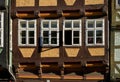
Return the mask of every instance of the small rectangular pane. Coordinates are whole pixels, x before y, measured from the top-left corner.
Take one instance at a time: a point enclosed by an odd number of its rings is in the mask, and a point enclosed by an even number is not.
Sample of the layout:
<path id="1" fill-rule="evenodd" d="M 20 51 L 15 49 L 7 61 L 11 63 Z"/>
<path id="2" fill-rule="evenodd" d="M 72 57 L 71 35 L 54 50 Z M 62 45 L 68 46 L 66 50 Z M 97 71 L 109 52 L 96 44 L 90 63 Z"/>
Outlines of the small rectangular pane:
<path id="1" fill-rule="evenodd" d="M 34 31 L 29 31 L 29 37 L 34 37 Z"/>
<path id="2" fill-rule="evenodd" d="M 29 44 L 34 44 L 34 38 L 29 38 Z"/>
<path id="3" fill-rule="evenodd" d="M 79 44 L 79 38 L 74 38 L 73 43 L 75 44 Z"/>
<path id="4" fill-rule="evenodd" d="M 88 37 L 93 37 L 94 35 L 94 31 L 88 31 Z"/>
<path id="5" fill-rule="evenodd" d="M 22 37 L 26 37 L 26 31 L 21 31 L 21 35 Z"/>
<path id="6" fill-rule="evenodd" d="M 75 37 L 79 37 L 79 31 L 74 31 L 73 36 Z"/>
<path id="7" fill-rule="evenodd" d="M 22 28 L 26 28 L 27 27 L 26 22 L 27 21 L 20 21 L 20 27 Z"/>
<path id="8" fill-rule="evenodd" d="M 48 37 L 49 35 L 49 31 L 43 31 L 43 35 L 44 37 Z"/>
<path id="9" fill-rule="evenodd" d="M 0 21 L 0 29 L 2 27 L 2 23 Z"/>
<path id="10" fill-rule="evenodd" d="M 51 28 L 57 28 L 57 21 L 51 21 Z"/>
<path id="11" fill-rule="evenodd" d="M 88 28 L 94 28 L 95 27 L 94 24 L 95 24 L 94 21 L 88 21 Z"/>
<path id="12" fill-rule="evenodd" d="M 94 38 L 93 37 L 89 37 L 88 40 L 88 44 L 93 44 L 94 42 Z"/>
<path id="13" fill-rule="evenodd" d="M 97 37 L 96 39 L 96 43 L 104 43 L 102 41 L 102 37 Z"/>
<path id="14" fill-rule="evenodd" d="M 57 37 L 57 31 L 51 31 L 51 37 Z"/>
<path id="15" fill-rule="evenodd" d="M 32 21 L 33 22 L 29 22 L 29 28 L 34 28 L 35 26 L 34 27 L 34 22 Z"/>
<path id="16" fill-rule="evenodd" d="M 22 44 L 26 44 L 26 38 L 22 38 Z"/>
<path id="17" fill-rule="evenodd" d="M 79 28 L 80 26 L 80 21 L 74 21 L 73 24 L 73 28 Z"/>
<path id="18" fill-rule="evenodd" d="M 115 40 L 114 45 L 116 46 L 120 46 L 120 32 L 115 32 L 114 39 Z"/>
<path id="19" fill-rule="evenodd" d="M 96 21 L 96 27 L 103 27 L 103 21 Z"/>
<path id="20" fill-rule="evenodd" d="M 72 26 L 72 21 L 65 21 L 65 28 L 71 28 Z"/>
<path id="21" fill-rule="evenodd" d="M 96 32 L 96 36 L 102 36 L 102 30 L 97 30 Z"/>
<path id="22" fill-rule="evenodd" d="M 43 38 L 43 44 L 49 44 L 49 38 Z"/>
<path id="23" fill-rule="evenodd" d="M 57 44 L 57 38 L 51 38 L 51 44 Z"/>
<path id="24" fill-rule="evenodd" d="M 49 22 L 48 21 L 44 21 L 43 24 L 43 28 L 49 28 Z"/>

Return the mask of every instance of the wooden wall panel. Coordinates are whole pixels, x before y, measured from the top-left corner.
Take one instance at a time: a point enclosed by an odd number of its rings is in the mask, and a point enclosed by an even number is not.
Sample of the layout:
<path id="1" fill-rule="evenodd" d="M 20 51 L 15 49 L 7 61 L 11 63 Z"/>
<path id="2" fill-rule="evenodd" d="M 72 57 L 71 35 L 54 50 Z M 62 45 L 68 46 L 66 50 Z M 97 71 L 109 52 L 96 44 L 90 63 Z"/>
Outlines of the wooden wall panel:
<path id="1" fill-rule="evenodd" d="M 35 49 L 36 48 L 19 48 L 24 58 L 25 57 L 31 57 Z"/>
<path id="2" fill-rule="evenodd" d="M 23 6 L 21 7 L 28 6 L 35 6 L 35 0 L 16 0 L 16 7 L 20 7 Z"/>
<path id="3" fill-rule="evenodd" d="M 70 6 L 74 5 L 74 4 L 76 0 L 64 0 L 67 6 L 68 5 L 72 5 Z"/>
<path id="4" fill-rule="evenodd" d="M 85 0 L 85 5 L 93 5 L 100 4 L 104 4 L 104 0 Z"/>
<path id="5" fill-rule="evenodd" d="M 67 52 L 67 56 L 70 57 L 76 57 L 77 56 L 80 49 L 78 48 L 65 48 L 66 52 Z"/>
<path id="6" fill-rule="evenodd" d="M 57 0 L 39 0 L 39 6 L 57 6 Z"/>
<path id="7" fill-rule="evenodd" d="M 42 57 L 59 57 L 59 49 L 57 48 L 52 48 L 54 49 L 48 48 L 42 48 L 42 51 L 40 55 Z"/>
<path id="8" fill-rule="evenodd" d="M 90 51 L 91 56 L 104 56 L 105 53 L 104 48 L 88 48 L 89 53 Z"/>

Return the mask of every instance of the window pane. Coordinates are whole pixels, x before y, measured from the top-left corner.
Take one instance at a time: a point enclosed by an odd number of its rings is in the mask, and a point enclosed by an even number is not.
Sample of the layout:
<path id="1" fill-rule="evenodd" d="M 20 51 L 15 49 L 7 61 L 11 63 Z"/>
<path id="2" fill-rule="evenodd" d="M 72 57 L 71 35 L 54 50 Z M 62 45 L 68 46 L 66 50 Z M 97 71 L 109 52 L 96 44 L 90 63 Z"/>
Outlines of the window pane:
<path id="1" fill-rule="evenodd" d="M 26 44 L 26 38 L 22 38 L 22 44 Z"/>
<path id="2" fill-rule="evenodd" d="M 43 38 L 43 44 L 49 44 L 49 38 Z"/>
<path id="3" fill-rule="evenodd" d="M 57 31 L 51 31 L 51 37 L 57 37 Z"/>
<path id="4" fill-rule="evenodd" d="M 80 22 L 78 21 L 74 21 L 73 24 L 73 28 L 79 28 L 80 26 Z"/>
<path id="5" fill-rule="evenodd" d="M 65 41 L 65 45 L 72 45 L 72 31 L 70 30 L 66 31 L 65 30 L 65 35 L 64 39 Z"/>
<path id="6" fill-rule="evenodd" d="M 26 28 L 26 26 L 27 26 L 25 21 L 20 21 L 20 27 L 22 28 Z"/>
<path id="7" fill-rule="evenodd" d="M 57 38 L 51 38 L 51 44 L 57 44 Z"/>
<path id="8" fill-rule="evenodd" d="M 0 40 L 0 47 L 2 45 L 1 41 L 1 37 Z"/>
<path id="9" fill-rule="evenodd" d="M 0 29 L 1 27 L 1 21 L 0 23 Z"/>
<path id="10" fill-rule="evenodd" d="M 102 30 L 97 30 L 96 32 L 96 36 L 102 36 Z"/>
<path id="11" fill-rule="evenodd" d="M 43 24 L 43 28 L 49 28 L 49 22 L 48 21 L 44 21 Z"/>
<path id="12" fill-rule="evenodd" d="M 34 44 L 34 38 L 29 38 L 29 44 Z"/>
<path id="13" fill-rule="evenodd" d="M 49 35 L 49 31 L 43 31 L 43 35 L 44 37 L 48 37 Z"/>
<path id="14" fill-rule="evenodd" d="M 29 22 L 29 28 L 34 28 L 34 22 Z"/>
<path id="15" fill-rule="evenodd" d="M 94 35 L 94 31 L 88 31 L 88 37 L 93 37 Z"/>
<path id="16" fill-rule="evenodd" d="M 94 28 L 94 21 L 88 21 L 88 28 Z"/>
<path id="17" fill-rule="evenodd" d="M 79 38 L 74 38 L 73 43 L 75 44 L 79 44 Z"/>
<path id="18" fill-rule="evenodd" d="M 94 42 L 94 31 L 88 31 L 88 44 L 93 44 Z"/>
<path id="19" fill-rule="evenodd" d="M 73 37 L 74 36 L 75 37 L 79 37 L 79 31 L 74 31 Z"/>
<path id="20" fill-rule="evenodd" d="M 89 37 L 88 40 L 88 44 L 93 44 L 94 43 L 94 39 L 91 37 Z"/>
<path id="21" fill-rule="evenodd" d="M 102 43 L 102 39 L 103 38 L 100 37 L 96 38 L 96 43 Z"/>
<path id="22" fill-rule="evenodd" d="M 72 26 L 72 22 L 70 21 L 66 21 L 65 24 L 65 28 L 71 28 Z"/>
<path id="23" fill-rule="evenodd" d="M 2 32 L 0 30 L 0 40 L 1 38 L 1 37 L 2 33 L 1 35 Z"/>
<path id="24" fill-rule="evenodd" d="M 51 28 L 57 28 L 57 21 L 51 21 Z"/>
<path id="25" fill-rule="evenodd" d="M 26 31 L 21 31 L 21 37 L 26 37 Z"/>
<path id="26" fill-rule="evenodd" d="M 34 37 L 34 31 L 29 31 L 29 37 Z"/>
<path id="27" fill-rule="evenodd" d="M 103 22 L 101 21 L 96 21 L 96 27 L 103 27 Z"/>

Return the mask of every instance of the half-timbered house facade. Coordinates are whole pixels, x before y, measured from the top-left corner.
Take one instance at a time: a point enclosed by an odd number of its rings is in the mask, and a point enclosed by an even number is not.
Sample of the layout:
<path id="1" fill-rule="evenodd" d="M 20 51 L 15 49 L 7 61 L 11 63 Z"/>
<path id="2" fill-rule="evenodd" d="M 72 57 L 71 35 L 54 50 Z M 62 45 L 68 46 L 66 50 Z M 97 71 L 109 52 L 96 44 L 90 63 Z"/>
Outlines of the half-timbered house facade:
<path id="1" fill-rule="evenodd" d="M 108 46 L 109 42 L 108 37 L 108 4 L 107 0 L 52 0 L 12 0 L 11 10 L 12 24 L 12 42 L 13 52 L 13 64 L 15 68 L 15 70 L 16 78 L 22 81 L 22 80 L 26 81 L 32 79 L 34 82 L 40 79 L 46 80 L 48 82 L 53 81 L 57 82 L 64 81 L 69 81 L 69 82 L 73 81 L 90 80 L 89 82 L 93 82 L 96 78 L 98 80 L 96 81 L 102 80 L 105 78 L 108 65 Z M 92 81 L 89 79 L 93 79 Z"/>

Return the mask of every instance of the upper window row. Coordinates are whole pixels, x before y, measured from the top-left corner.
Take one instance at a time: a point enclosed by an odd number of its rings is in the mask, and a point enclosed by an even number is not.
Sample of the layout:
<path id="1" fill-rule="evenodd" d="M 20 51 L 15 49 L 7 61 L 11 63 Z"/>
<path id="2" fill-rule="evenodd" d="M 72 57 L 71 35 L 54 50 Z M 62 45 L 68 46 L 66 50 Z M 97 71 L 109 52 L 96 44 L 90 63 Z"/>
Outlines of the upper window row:
<path id="1" fill-rule="evenodd" d="M 41 20 L 41 23 L 40 40 L 41 38 L 40 42 L 42 46 L 59 46 L 61 41 L 63 44 L 64 45 L 69 46 L 73 45 L 77 46 L 81 46 L 82 42 L 82 25 L 81 20 L 64 20 L 63 22 L 63 26 L 61 27 L 59 27 L 59 20 Z M 104 45 L 104 19 L 87 19 L 86 21 L 85 38 L 86 36 L 85 40 L 87 45 Z M 20 46 L 25 46 L 23 45 L 30 46 L 36 46 L 36 20 L 19 20 L 18 31 L 19 35 L 18 33 L 18 42 Z M 62 28 L 63 28 L 62 33 L 63 34 L 61 34 L 59 29 Z M 62 38 L 59 37 L 63 36 L 62 37 Z"/>

